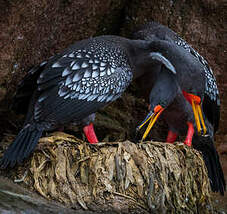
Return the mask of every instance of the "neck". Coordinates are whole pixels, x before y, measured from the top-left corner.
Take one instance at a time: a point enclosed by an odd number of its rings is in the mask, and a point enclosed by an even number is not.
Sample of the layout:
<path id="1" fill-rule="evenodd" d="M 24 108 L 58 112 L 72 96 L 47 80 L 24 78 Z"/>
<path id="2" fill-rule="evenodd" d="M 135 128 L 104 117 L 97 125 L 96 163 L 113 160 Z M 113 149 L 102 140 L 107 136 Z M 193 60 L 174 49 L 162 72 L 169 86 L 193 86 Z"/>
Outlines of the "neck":
<path id="1" fill-rule="evenodd" d="M 133 47 L 131 52 L 128 52 L 131 54 L 129 58 L 130 58 L 133 70 L 134 79 L 139 77 L 148 72 L 152 72 L 152 73 L 160 69 L 161 64 L 167 68 L 169 72 L 173 73 L 174 75 L 176 74 L 176 70 L 175 68 L 169 60 L 158 51 L 152 51 L 150 48 L 150 42 L 148 42 L 139 40 L 135 42 L 135 44 L 131 47 Z"/>
<path id="2" fill-rule="evenodd" d="M 149 44 L 151 43 L 143 40 L 129 40 L 128 42 L 127 51 L 129 60 L 132 70 L 134 79 L 139 77 L 143 75 L 144 73 L 143 65 L 144 66 L 149 64 L 149 62 L 147 59 L 149 56 Z"/>
<path id="3" fill-rule="evenodd" d="M 151 109 L 153 106 L 153 109 L 156 105 L 160 105 L 165 108 L 171 104 L 179 92 L 179 87 L 175 77 L 174 74 L 170 73 L 164 66 L 161 67 L 161 71 L 157 76 L 157 77 L 154 81 L 154 85 L 151 91 L 150 95 L 150 99 Z"/>

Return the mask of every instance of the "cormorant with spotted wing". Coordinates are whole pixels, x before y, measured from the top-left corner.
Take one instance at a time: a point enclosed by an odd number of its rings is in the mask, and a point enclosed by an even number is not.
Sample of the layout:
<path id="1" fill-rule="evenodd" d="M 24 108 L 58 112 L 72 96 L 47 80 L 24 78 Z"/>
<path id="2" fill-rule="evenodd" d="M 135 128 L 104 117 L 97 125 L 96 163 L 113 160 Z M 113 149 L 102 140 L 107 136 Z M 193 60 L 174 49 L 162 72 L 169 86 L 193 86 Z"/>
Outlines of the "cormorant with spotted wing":
<path id="1" fill-rule="evenodd" d="M 84 126 L 83 130 L 87 138 L 90 143 L 97 143 L 98 140 L 94 131 L 92 123 L 95 117 L 94 112 L 120 97 L 130 83 L 133 78 L 141 75 L 136 68 L 143 64 L 162 63 L 169 71 L 175 73 L 174 67 L 162 56 L 154 52 L 150 52 L 150 42 L 142 40 L 130 40 L 122 37 L 114 36 L 102 36 L 84 40 L 77 42 L 61 53 L 56 55 L 48 60 L 31 69 L 18 88 L 17 98 L 18 102 L 31 98 L 26 118 L 22 129 L 17 136 L 15 140 L 8 148 L 5 152 L 0 164 L 0 166 L 4 168 L 8 166 L 13 167 L 16 163 L 20 163 L 31 154 L 43 132 L 48 130 L 52 130 L 70 123 L 80 123 Z"/>
<path id="2" fill-rule="evenodd" d="M 223 195 L 225 188 L 225 181 L 218 154 L 214 146 L 213 136 L 217 129 L 220 117 L 220 103 L 219 94 L 214 75 L 206 60 L 197 52 L 173 31 L 166 27 L 156 22 L 150 22 L 134 34 L 134 39 L 143 39 L 147 41 L 151 41 L 152 51 L 160 54 L 170 61 L 176 70 L 176 76 L 164 71 L 166 69 L 162 66 L 158 66 L 153 68 L 152 74 L 157 73 L 158 75 L 153 75 L 154 79 L 151 85 L 152 89 L 150 95 L 150 101 L 151 111 L 139 127 L 139 130 L 144 124 L 150 120 L 148 127 L 143 136 L 143 140 L 147 135 L 160 114 L 162 114 L 169 127 L 167 142 L 172 143 L 176 140 L 178 135 L 186 134 L 185 144 L 189 146 L 193 145 L 193 147 L 201 152 L 208 170 L 208 175 L 210 179 L 211 187 L 213 191 L 218 191 Z M 193 129 L 197 126 L 197 130 Z"/>

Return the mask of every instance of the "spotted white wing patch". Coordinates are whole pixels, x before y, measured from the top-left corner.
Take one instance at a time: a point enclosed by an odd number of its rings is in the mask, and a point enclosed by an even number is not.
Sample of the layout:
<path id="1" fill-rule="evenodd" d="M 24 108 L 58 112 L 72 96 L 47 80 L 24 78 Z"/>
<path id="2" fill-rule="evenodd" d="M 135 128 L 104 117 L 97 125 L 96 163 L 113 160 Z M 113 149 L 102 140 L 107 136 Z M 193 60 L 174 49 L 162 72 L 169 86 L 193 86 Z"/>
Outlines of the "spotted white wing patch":
<path id="1" fill-rule="evenodd" d="M 195 57 L 199 60 L 202 65 L 203 63 L 204 68 L 205 80 L 205 93 L 209 96 L 211 100 L 216 101 L 217 101 L 217 104 L 220 105 L 219 92 L 217 86 L 215 77 L 212 70 L 209 66 L 207 61 L 195 50 L 185 41 L 179 37 L 176 38 L 175 42 L 177 45 L 182 47 L 188 51 Z"/>
<path id="2" fill-rule="evenodd" d="M 78 50 L 65 55 L 52 65 L 52 68 L 57 68 L 61 67 L 64 61 L 64 58 L 68 58 L 72 57 L 73 59 L 69 65 L 62 70 L 61 77 L 63 79 L 60 83 L 58 94 L 61 97 L 65 99 L 75 99 L 91 101 L 104 102 L 109 102 L 117 99 L 130 83 L 132 78 L 131 68 L 129 66 L 126 62 L 127 58 L 122 61 L 117 62 L 117 55 L 110 57 L 110 60 L 102 58 L 97 53 L 95 56 L 92 52 L 85 50 Z"/>
<path id="3" fill-rule="evenodd" d="M 209 67 L 209 72 L 206 67 L 205 69 L 204 67 L 206 78 L 205 92 L 210 98 L 210 99 L 214 101 L 217 100 L 217 104 L 220 105 L 219 93 L 216 82 L 215 78 L 211 69 Z"/>

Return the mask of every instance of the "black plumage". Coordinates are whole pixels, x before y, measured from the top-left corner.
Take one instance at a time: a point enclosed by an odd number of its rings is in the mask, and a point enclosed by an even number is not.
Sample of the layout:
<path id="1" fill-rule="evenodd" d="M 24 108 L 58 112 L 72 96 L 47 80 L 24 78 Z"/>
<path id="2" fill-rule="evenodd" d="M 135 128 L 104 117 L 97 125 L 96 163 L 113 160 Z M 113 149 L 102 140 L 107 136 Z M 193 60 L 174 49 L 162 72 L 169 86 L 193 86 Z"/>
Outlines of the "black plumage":
<path id="1" fill-rule="evenodd" d="M 17 92 L 16 99 L 19 107 L 21 102 L 27 99 L 31 100 L 30 101 L 24 126 L 14 141 L 5 152 L 0 165 L 4 168 L 10 165 L 11 167 L 27 158 L 34 149 L 43 131 L 55 129 L 69 123 L 84 123 L 81 125 L 86 125 L 94 120 L 94 113 L 99 109 L 121 96 L 130 83 L 132 79 L 140 75 L 140 71 L 135 69 L 143 64 L 162 63 L 170 69 L 170 72 L 174 72 L 174 68 L 164 57 L 150 51 L 150 42 L 141 40 L 131 40 L 115 36 L 101 36 L 77 42 L 61 53 L 58 54 L 30 70 L 20 85 Z"/>
<path id="2" fill-rule="evenodd" d="M 177 79 L 178 78 L 182 89 L 195 94 L 201 96 L 203 103 L 203 109 L 204 113 L 209 121 L 213 125 L 215 132 L 218 128 L 220 117 L 220 102 L 219 93 L 214 75 L 206 60 L 196 51 L 184 40 L 180 37 L 172 30 L 156 22 L 149 22 L 134 34 L 133 39 L 143 39 L 148 41 L 152 41 L 156 44 L 161 52 L 166 51 L 168 58 L 176 68 L 176 63 L 181 63 L 183 66 L 175 69 L 178 71 Z M 180 57 L 176 57 L 176 52 L 178 47 L 187 51 L 183 54 L 184 60 Z M 185 60 L 190 63 L 189 65 L 185 64 Z M 195 69 L 190 67 L 195 65 Z M 162 49 L 164 45 L 166 48 Z M 168 57 L 172 57 L 171 59 Z M 187 81 L 184 80 L 187 79 Z M 190 84 L 190 86 L 187 85 Z"/>
<path id="3" fill-rule="evenodd" d="M 153 87 L 151 94 L 155 93 L 157 97 L 159 94 L 154 91 L 155 87 L 159 87 L 159 89 L 164 91 L 164 97 L 160 96 L 160 104 L 163 100 L 170 99 L 168 95 L 171 91 L 171 101 L 166 106 L 161 104 L 164 109 L 163 115 L 172 133 L 181 134 L 187 133 L 186 132 L 188 124 L 188 136 L 192 143 L 193 147 L 202 153 L 205 163 L 207 167 L 211 185 L 212 191 L 218 191 L 222 194 L 224 194 L 225 186 L 225 181 L 222 169 L 219 160 L 218 154 L 214 146 L 213 136 L 218 128 L 218 126 L 220 115 L 220 103 L 219 94 L 215 78 L 211 69 L 208 65 L 207 61 L 201 56 L 196 51 L 174 32 L 168 28 L 156 22 L 150 22 L 137 31 L 134 35 L 134 38 L 147 40 L 153 42 L 153 47 L 152 51 L 159 53 L 169 60 L 176 70 L 176 75 L 173 76 L 171 81 L 172 85 L 169 86 L 161 80 L 163 83 L 158 85 L 159 78 L 155 78 L 152 82 L 151 86 Z M 207 131 L 205 136 L 200 133 L 194 133 L 194 128 L 189 126 L 190 125 L 196 126 L 191 104 L 187 100 L 191 95 L 201 99 L 201 103 L 197 104 L 202 106 L 202 113 Z M 166 81 L 170 81 L 169 72 L 161 71 L 165 76 L 161 77 Z M 150 99 L 151 107 L 151 111 L 155 111 L 152 109 L 156 105 L 155 100 L 158 97 Z M 160 74 L 161 67 L 155 67 L 153 73 L 157 73 Z M 173 93 L 173 89 L 174 87 L 179 89 L 177 93 Z"/>
<path id="4" fill-rule="evenodd" d="M 180 86 L 177 80 L 175 75 L 167 71 L 165 67 L 162 67 L 160 72 L 156 79 L 149 96 L 150 107 L 151 111 L 156 106 L 161 105 L 164 110 L 162 115 L 168 125 L 170 130 L 174 132 L 182 135 L 186 135 L 187 127 L 187 122 L 194 123 L 194 118 L 192 109 L 190 103 L 185 99 Z"/>

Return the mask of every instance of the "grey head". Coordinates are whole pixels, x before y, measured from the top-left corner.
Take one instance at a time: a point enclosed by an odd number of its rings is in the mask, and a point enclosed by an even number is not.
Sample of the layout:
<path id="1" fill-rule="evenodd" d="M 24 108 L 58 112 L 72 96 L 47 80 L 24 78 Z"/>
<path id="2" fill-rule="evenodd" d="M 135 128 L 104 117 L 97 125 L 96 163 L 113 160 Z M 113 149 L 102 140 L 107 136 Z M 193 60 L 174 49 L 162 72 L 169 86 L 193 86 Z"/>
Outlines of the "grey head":
<path id="1" fill-rule="evenodd" d="M 137 128 L 137 133 L 150 119 L 150 122 L 142 138 L 142 140 L 144 140 L 152 127 L 159 116 L 168 106 L 172 104 L 172 103 L 176 97 L 181 91 L 177 81 L 176 78 L 175 74 L 171 72 L 163 65 L 160 67 L 160 71 L 157 74 L 153 83 L 153 84 L 149 97 L 150 107 L 150 111 L 146 117 L 142 122 Z"/>
<path id="2" fill-rule="evenodd" d="M 149 97 L 150 107 L 152 111 L 156 106 L 160 105 L 163 108 L 167 108 L 173 101 L 177 95 L 178 94 L 181 92 L 178 83 L 177 83 L 175 74 L 171 73 L 165 66 L 162 66 L 160 71 L 157 76 L 153 87 L 150 93 Z"/>
<path id="3" fill-rule="evenodd" d="M 151 22 L 146 25 L 143 29 L 138 31 L 135 35 L 135 39 L 143 39 L 151 42 L 150 45 L 150 51 L 158 53 L 161 55 L 172 64 L 176 71 L 176 76 L 180 86 L 183 90 L 196 95 L 203 99 L 205 91 L 206 82 L 206 78 L 204 74 L 204 65 L 195 57 L 191 55 L 187 49 L 176 43 L 178 38 L 177 34 L 168 28 L 155 22 Z M 152 70 L 152 67 L 149 68 Z"/>
<path id="4" fill-rule="evenodd" d="M 184 89 L 190 89 L 187 79 L 191 79 L 198 80 L 198 78 L 194 75 L 200 75 L 197 77 L 205 79 L 199 84 L 194 82 L 193 90 L 194 89 L 194 93 L 199 91 L 202 96 L 203 104 L 203 110 L 206 116 L 210 122 L 214 127 L 214 131 L 218 130 L 218 126 L 220 117 L 220 102 L 219 93 L 215 77 L 212 70 L 209 66 L 207 60 L 203 57 L 183 39 L 179 35 L 169 28 L 157 22 L 152 21 L 142 26 L 134 33 L 133 38 L 136 39 L 143 39 L 149 41 L 167 41 L 173 44 L 173 46 L 177 46 L 186 51 L 185 55 L 187 55 L 188 60 L 196 61 L 196 67 L 200 68 L 192 73 L 186 78 L 179 78 L 184 83 L 180 86 L 188 85 L 186 88 L 182 87 Z M 194 88 L 201 84 L 203 88 Z M 175 62 L 171 61 L 171 62 L 176 68 Z M 178 71 L 178 75 L 182 74 Z M 199 70 L 198 74 L 197 70 Z"/>

